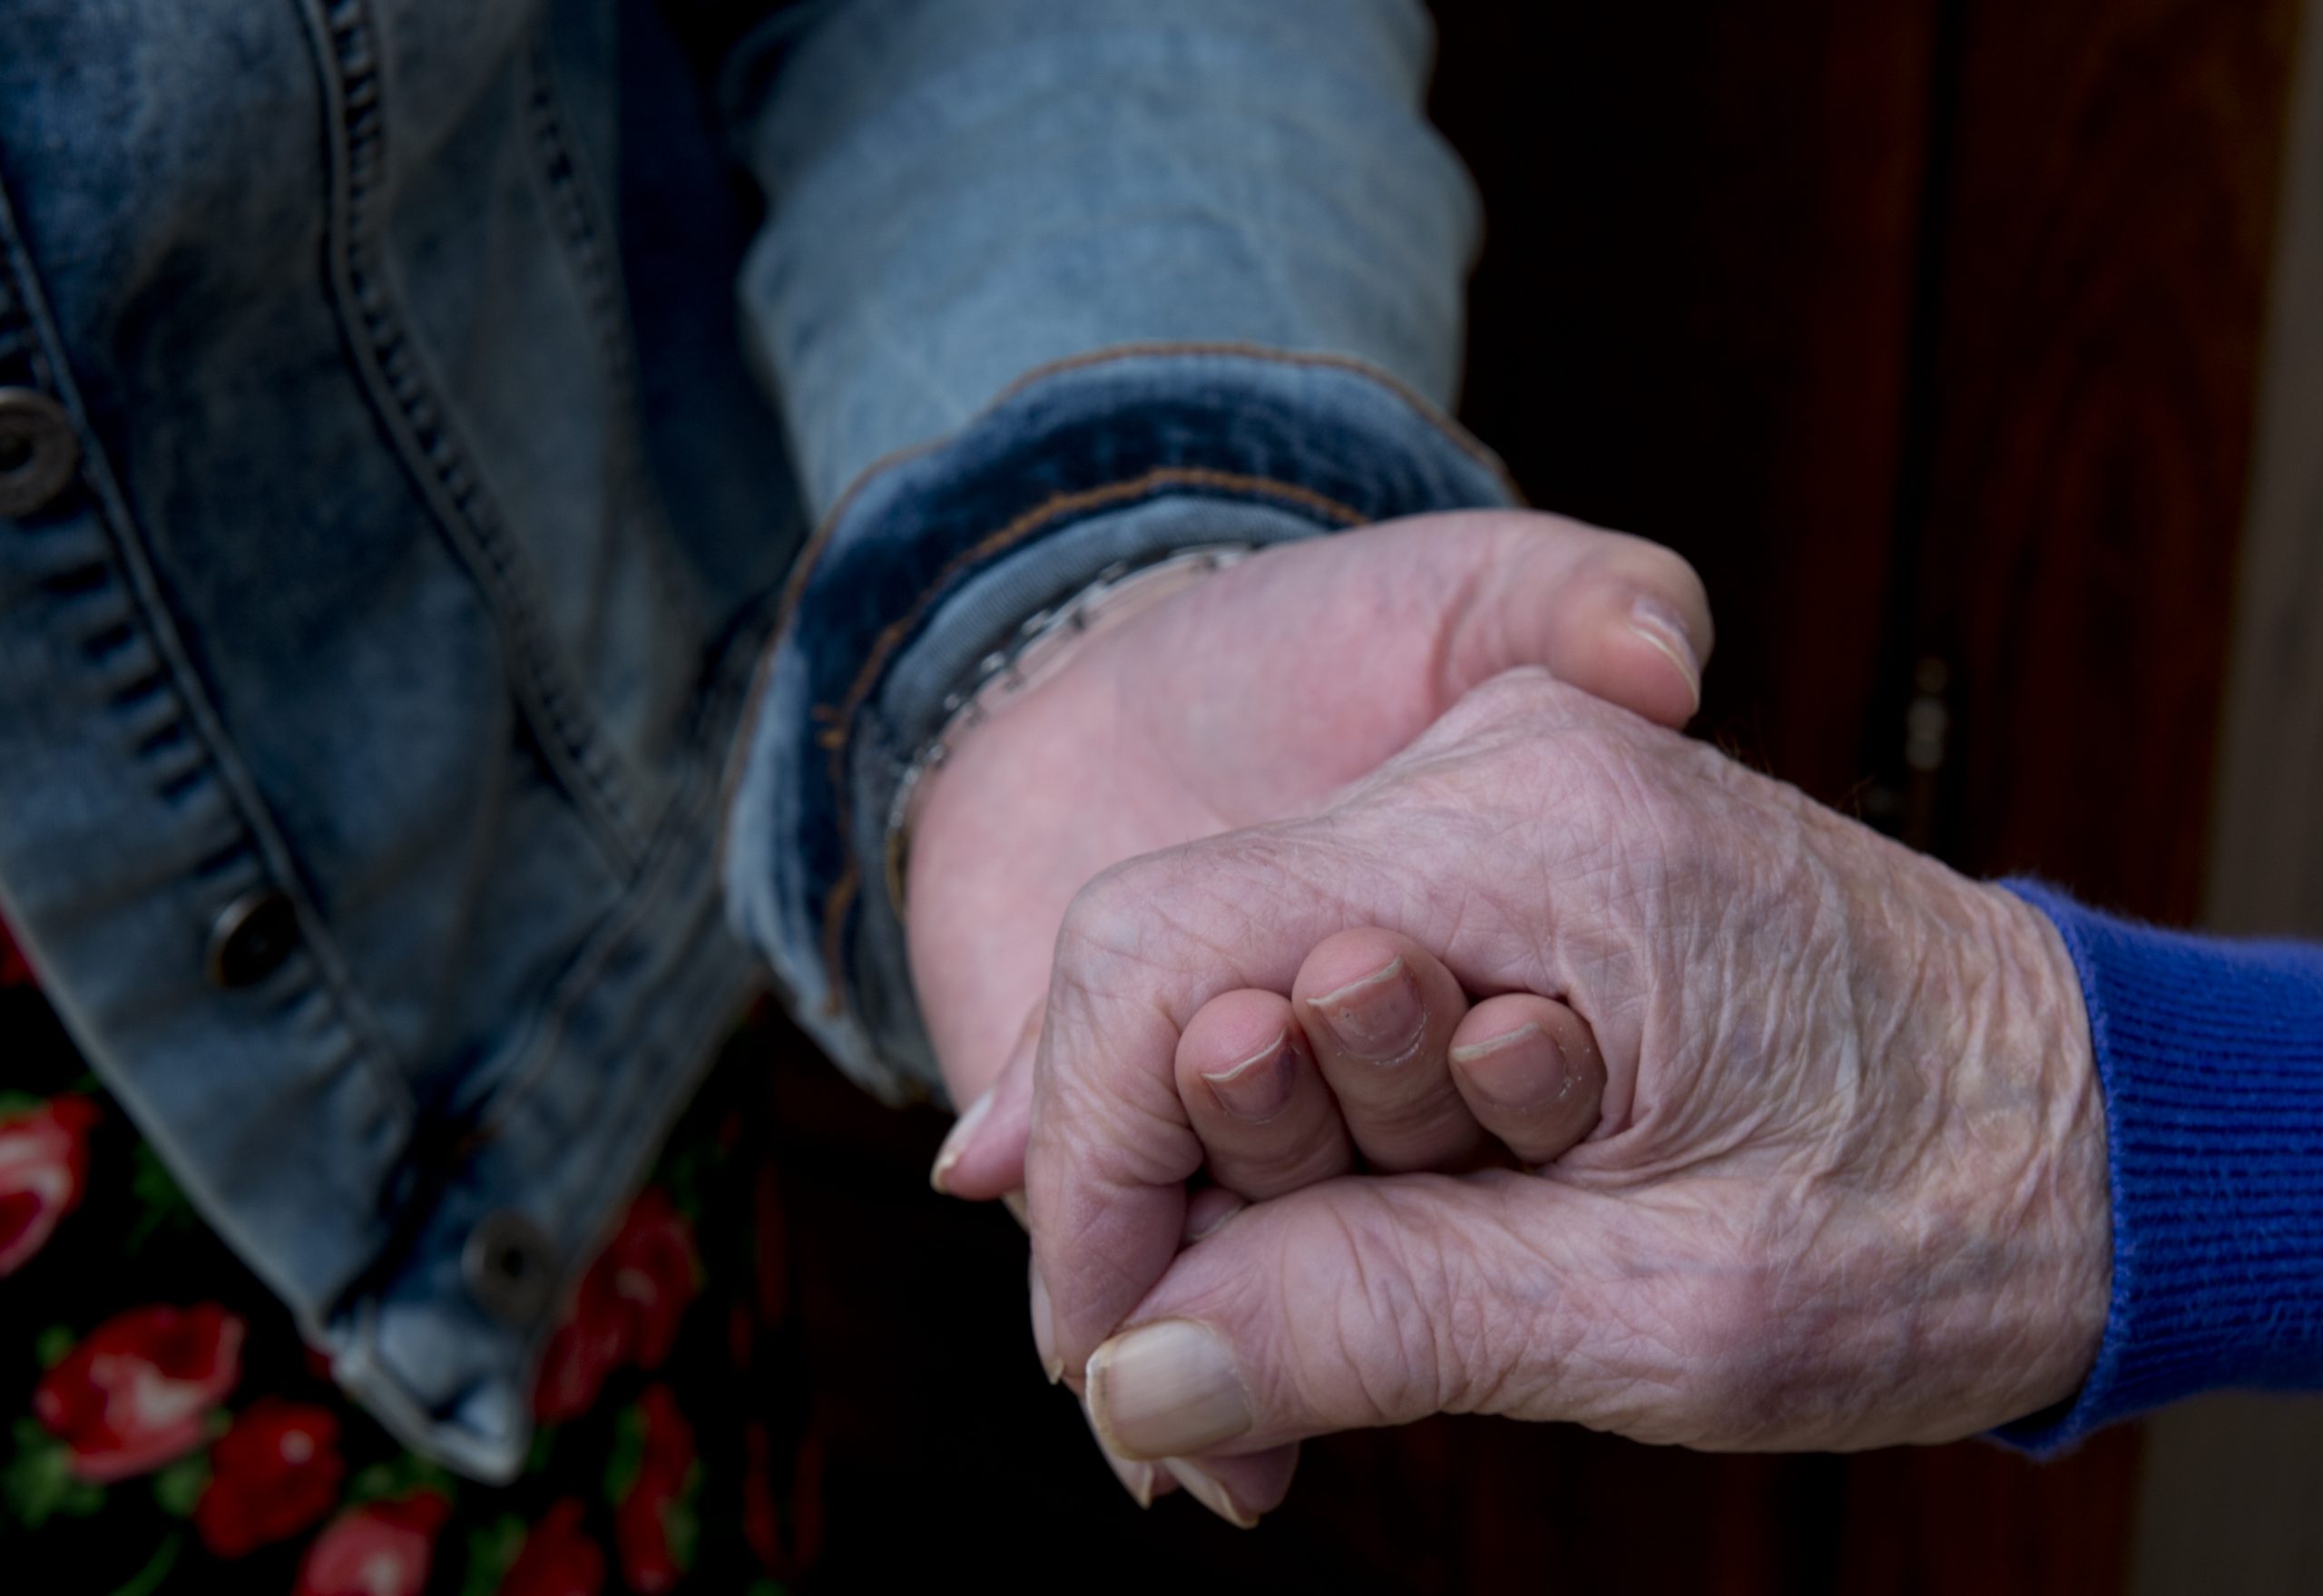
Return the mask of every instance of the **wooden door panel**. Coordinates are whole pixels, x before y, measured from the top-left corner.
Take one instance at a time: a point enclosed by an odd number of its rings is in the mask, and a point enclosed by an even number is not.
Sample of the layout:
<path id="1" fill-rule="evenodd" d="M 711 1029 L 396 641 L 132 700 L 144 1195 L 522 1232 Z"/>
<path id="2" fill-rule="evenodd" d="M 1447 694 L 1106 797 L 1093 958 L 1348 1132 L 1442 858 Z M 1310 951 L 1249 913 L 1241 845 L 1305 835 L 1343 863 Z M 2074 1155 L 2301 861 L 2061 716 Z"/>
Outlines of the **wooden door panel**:
<path id="1" fill-rule="evenodd" d="M 1904 607 L 1913 653 L 1951 662 L 1953 754 L 1938 847 L 1972 871 L 2038 870 L 2104 904 L 2168 921 L 2197 915 L 2237 539 L 2242 524 L 2295 23 L 2296 0 L 2109 0 L 2108 5 L 2026 5 L 1988 0 L 1965 8 L 1952 180 L 1935 199 L 1940 232 L 1930 402 L 1897 531 L 1916 581 Z"/>
<path id="2" fill-rule="evenodd" d="M 1434 113 L 1475 173 L 1488 207 L 1488 242 L 1475 281 L 1465 415 L 1542 506 L 1671 543 L 1701 569 L 1721 619 L 1704 724 L 1738 750 L 1828 799 L 1844 798 L 1861 775 L 1860 743 L 1878 665 L 1897 470 L 1910 399 L 1906 367 L 1927 152 L 1936 26 L 1934 2 L 1612 7 L 1438 0 L 1442 48 Z"/>

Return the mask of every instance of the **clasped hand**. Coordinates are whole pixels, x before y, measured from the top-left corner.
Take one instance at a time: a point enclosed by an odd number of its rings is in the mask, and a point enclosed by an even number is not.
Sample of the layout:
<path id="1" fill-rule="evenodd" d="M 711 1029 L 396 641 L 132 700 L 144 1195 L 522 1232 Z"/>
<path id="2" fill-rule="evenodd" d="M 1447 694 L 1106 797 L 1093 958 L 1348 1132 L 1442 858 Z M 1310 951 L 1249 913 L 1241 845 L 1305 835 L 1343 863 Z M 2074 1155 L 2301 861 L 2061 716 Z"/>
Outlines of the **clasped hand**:
<path id="1" fill-rule="evenodd" d="M 1082 1391 L 1117 1467 L 1160 1460 L 1227 1516 L 1247 1521 L 1279 1500 L 1299 1437 L 1448 1412 L 1491 1412 L 1716 1449 L 1842 1448 L 1964 1436 L 2069 1397 L 2102 1332 L 2110 1258 L 2101 1105 L 2073 969 L 2046 919 L 2003 888 L 1970 882 L 1670 730 L 1690 711 L 1708 617 L 1690 573 L 1660 550 L 1542 517 L 1494 515 L 1409 523 L 1257 557 L 1126 625 L 965 744 L 914 847 L 912 939 L 924 1004 L 956 1088 L 1002 1077 L 947 1149 L 946 1189 L 997 1196 L 1024 1172 L 1035 1260 L 1034 1336 L 1052 1367 Z M 963 918 L 1015 907 L 1055 935 L 993 938 L 961 956 Z M 1012 846 L 1010 793 L 1039 792 L 1032 824 Z"/>

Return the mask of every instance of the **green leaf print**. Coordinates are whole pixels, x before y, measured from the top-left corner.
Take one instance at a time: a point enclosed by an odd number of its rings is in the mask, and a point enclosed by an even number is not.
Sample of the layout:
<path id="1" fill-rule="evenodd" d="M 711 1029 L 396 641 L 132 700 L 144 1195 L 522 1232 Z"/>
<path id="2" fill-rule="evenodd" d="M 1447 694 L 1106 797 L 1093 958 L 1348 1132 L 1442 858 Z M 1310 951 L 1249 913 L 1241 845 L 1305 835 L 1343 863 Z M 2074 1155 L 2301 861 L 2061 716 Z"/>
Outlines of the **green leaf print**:
<path id="1" fill-rule="evenodd" d="M 53 1516 L 84 1517 L 103 1504 L 103 1490 L 73 1475 L 69 1449 L 30 1418 L 19 1418 L 14 1427 L 15 1453 L 5 1471 L 0 1473 L 0 1500 L 5 1500 L 15 1521 L 27 1529 L 37 1529 Z"/>
<path id="2" fill-rule="evenodd" d="M 617 1508 L 635 1483 L 642 1469 L 645 1434 L 645 1418 L 642 1409 L 633 1405 L 623 1409 L 617 1419 L 613 1443 L 606 1466 L 603 1485 L 605 1501 Z"/>
<path id="3" fill-rule="evenodd" d="M 125 1245 L 132 1254 L 139 1251 L 156 1236 L 200 1232 L 200 1220 L 187 1198 L 152 1148 L 142 1141 L 133 1147 L 132 1189 L 140 1211 Z"/>
<path id="4" fill-rule="evenodd" d="M 399 1501 L 422 1489 L 432 1491 L 450 1501 L 458 1500 L 457 1483 L 446 1471 L 408 1452 L 402 1452 L 388 1459 L 368 1466 L 357 1474 L 347 1488 L 347 1505 L 355 1506 L 378 1501 Z"/>
<path id="5" fill-rule="evenodd" d="M 157 1550 L 142 1569 L 130 1580 L 115 1589 L 111 1596 L 150 1596 L 161 1589 L 173 1567 L 182 1549 L 183 1538 L 181 1534 L 172 1534 Z"/>
<path id="6" fill-rule="evenodd" d="M 680 1147 L 673 1144 L 665 1153 L 652 1184 L 660 1186 L 670 1197 L 672 1207 L 690 1219 L 699 1219 L 703 1211 L 705 1191 L 710 1182 L 714 1154 L 708 1149 L 695 1143 Z"/>
<path id="7" fill-rule="evenodd" d="M 699 1516 L 696 1504 L 700 1482 L 700 1469 L 696 1468 L 689 1473 L 683 1493 L 662 1508 L 662 1518 L 672 1561 L 681 1572 L 691 1572 L 694 1566 L 700 1536 Z"/>
<path id="8" fill-rule="evenodd" d="M 53 1368 L 69 1354 L 78 1340 L 68 1326 L 53 1325 L 40 1333 L 34 1343 L 34 1352 L 36 1359 L 44 1370 Z"/>
<path id="9" fill-rule="evenodd" d="M 153 1478 L 153 1490 L 156 1502 L 164 1513 L 178 1518 L 190 1517 L 210 1481 L 211 1470 L 206 1454 L 198 1453 L 181 1459 L 160 1471 Z"/>
<path id="10" fill-rule="evenodd" d="M 506 1572 L 520 1553 L 527 1533 L 524 1520 L 512 1513 L 504 1515 L 491 1524 L 470 1532 L 466 1544 L 466 1568 L 459 1596 L 495 1596 Z"/>

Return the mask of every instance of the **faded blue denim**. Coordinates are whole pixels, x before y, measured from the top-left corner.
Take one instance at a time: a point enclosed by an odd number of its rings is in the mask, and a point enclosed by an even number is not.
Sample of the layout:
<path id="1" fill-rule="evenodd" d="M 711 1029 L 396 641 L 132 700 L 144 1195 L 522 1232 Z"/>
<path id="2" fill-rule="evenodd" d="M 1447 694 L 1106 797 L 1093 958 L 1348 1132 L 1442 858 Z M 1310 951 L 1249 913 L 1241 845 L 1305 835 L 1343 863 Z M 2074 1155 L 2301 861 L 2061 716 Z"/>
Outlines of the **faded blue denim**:
<path id="1" fill-rule="evenodd" d="M 348 1389 L 408 1442 L 480 1478 L 513 1474 L 529 1443 L 529 1375 L 557 1305 L 765 968 L 843 1065 L 892 1095 L 931 1082 L 883 878 L 886 795 L 977 657 L 1106 565 L 1218 539 L 1268 541 L 1506 495 L 1494 465 L 1447 426 L 1474 200 L 1418 110 L 1430 40 L 1413 0 L 865 0 L 671 8 L 693 57 L 645 6 L 599 0 L 0 0 L 0 415 L 64 416 L 78 449 L 64 489 L 0 520 L 0 904 L 93 1063 L 221 1233 L 284 1299 Z"/>

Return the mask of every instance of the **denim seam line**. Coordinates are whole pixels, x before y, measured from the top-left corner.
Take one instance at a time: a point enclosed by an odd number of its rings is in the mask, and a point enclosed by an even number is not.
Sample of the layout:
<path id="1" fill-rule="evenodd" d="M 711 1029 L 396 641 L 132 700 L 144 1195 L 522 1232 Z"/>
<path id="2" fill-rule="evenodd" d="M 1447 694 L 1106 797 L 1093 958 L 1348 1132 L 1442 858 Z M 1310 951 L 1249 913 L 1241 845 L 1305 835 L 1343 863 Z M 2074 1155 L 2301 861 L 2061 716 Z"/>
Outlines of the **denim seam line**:
<path id="1" fill-rule="evenodd" d="M 304 0 L 328 122 L 330 181 L 328 245 L 333 303 L 364 387 L 398 455 L 457 559 L 470 571 L 507 647 L 514 688 L 546 758 L 619 875 L 634 871 L 644 846 L 629 810 L 618 769 L 530 599 L 522 552 L 505 536 L 500 511 L 455 426 L 446 398 L 424 371 L 424 357 L 400 316 L 387 282 L 377 199 L 387 148 L 379 50 L 368 0 Z"/>
<path id="2" fill-rule="evenodd" d="M 586 943 L 544 1009 L 538 1033 L 517 1065 L 495 1088 L 477 1125 L 481 1134 L 494 1134 L 544 1074 L 570 1015 L 588 995 L 599 970 L 630 936 L 649 908 L 671 888 L 666 864 L 698 822 L 712 812 L 717 759 L 708 752 L 731 742 L 738 723 L 727 712 L 740 700 L 749 677 L 740 661 L 756 654 L 740 651 L 719 668 L 711 700 L 699 720 L 703 758 L 690 760 L 618 903 Z"/>
<path id="3" fill-rule="evenodd" d="M 627 311 L 628 293 L 618 250 L 607 248 L 606 206 L 587 166 L 576 156 L 558 92 L 556 68 L 547 43 L 547 22 L 544 17 L 522 59 L 537 177 L 545 191 L 546 205 L 596 336 L 603 376 L 609 399 L 607 433 L 613 484 L 608 501 L 622 513 L 648 522 L 662 547 L 675 544 L 660 497 L 650 485 L 643 446 L 644 406 L 639 386 L 640 357 Z M 651 829 L 652 818 L 640 817 L 640 828 Z"/>
<path id="4" fill-rule="evenodd" d="M 605 249 L 601 203 L 567 133 L 544 18 L 523 56 L 522 68 L 537 176 L 545 190 L 546 206 L 567 259 L 577 278 L 618 416 L 613 436 L 625 502 L 636 495 L 638 446 L 632 425 L 641 409 L 636 385 L 637 360 L 622 317 L 625 296 L 619 260 Z"/>

